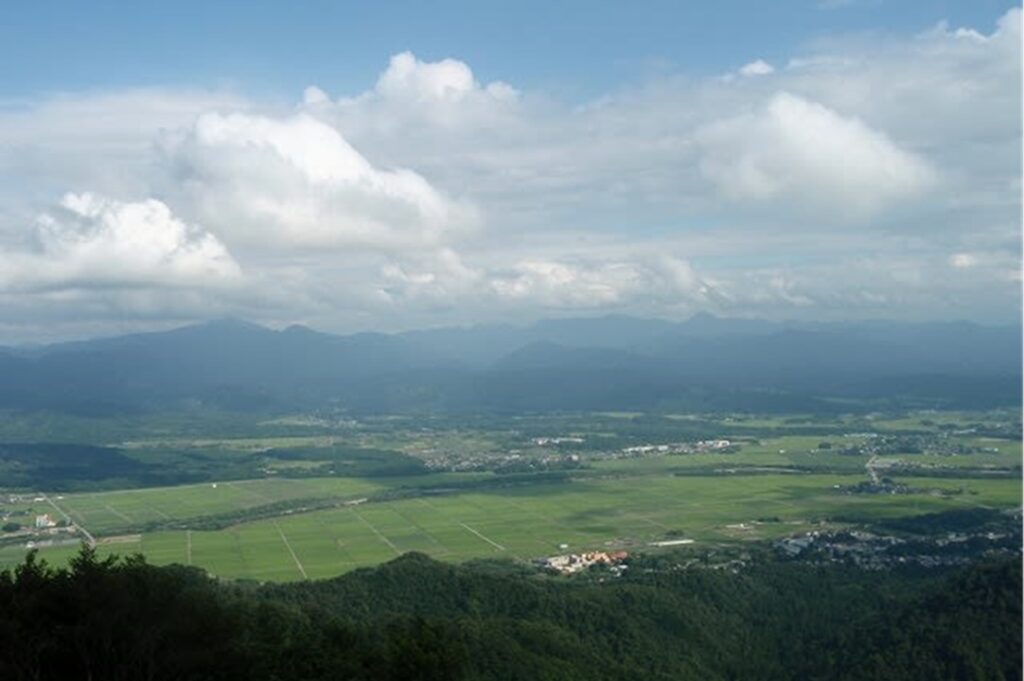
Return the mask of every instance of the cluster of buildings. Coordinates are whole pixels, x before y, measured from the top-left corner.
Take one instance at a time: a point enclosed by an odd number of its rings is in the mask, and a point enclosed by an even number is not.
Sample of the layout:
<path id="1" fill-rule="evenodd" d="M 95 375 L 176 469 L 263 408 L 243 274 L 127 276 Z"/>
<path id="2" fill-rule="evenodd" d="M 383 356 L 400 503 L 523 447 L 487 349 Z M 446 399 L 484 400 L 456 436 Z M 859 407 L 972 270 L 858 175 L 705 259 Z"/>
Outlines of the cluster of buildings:
<path id="1" fill-rule="evenodd" d="M 666 454 L 681 453 L 685 454 L 696 453 L 702 453 L 725 450 L 733 446 L 733 442 L 726 439 L 716 439 L 693 442 L 674 443 L 655 445 L 642 445 L 627 447 L 621 450 L 624 454 L 636 456 L 651 454 Z"/>
<path id="2" fill-rule="evenodd" d="M 0 497 L 0 546 L 22 545 L 28 548 L 77 543 L 80 530 L 74 523 L 48 512 L 42 512 L 37 504 L 49 503 L 47 497 L 29 494 L 6 494 Z M 63 499 L 58 494 L 55 499 Z"/>
<path id="3" fill-rule="evenodd" d="M 900 434 L 902 433 L 882 434 L 874 432 L 859 432 L 843 433 L 842 438 L 862 440 L 841 448 L 837 453 L 849 455 L 880 455 L 933 454 L 947 456 L 966 456 L 980 454 L 999 454 L 999 447 L 978 445 L 958 440 L 954 437 L 973 434 L 976 429 L 966 429 L 931 433 Z"/>
<path id="4" fill-rule="evenodd" d="M 610 566 L 620 572 L 627 567 L 622 564 L 630 555 L 625 551 L 593 551 L 579 554 L 568 554 L 549 557 L 540 561 L 543 567 L 556 571 L 562 574 L 573 574 L 587 569 L 595 565 L 605 565 Z"/>
<path id="5" fill-rule="evenodd" d="M 935 535 L 912 538 L 878 535 L 862 531 L 812 532 L 799 536 L 785 538 L 775 542 L 775 547 L 781 556 L 792 559 L 808 560 L 817 564 L 837 563 L 850 564 L 867 569 L 883 569 L 899 565 L 915 564 L 924 567 L 963 565 L 980 556 L 990 554 L 1020 556 L 1021 548 L 1019 526 L 1010 531 L 992 531 L 987 528 L 970 532 L 940 533 Z"/>
<path id="6" fill-rule="evenodd" d="M 587 442 L 587 437 L 579 435 L 535 436 L 529 440 L 530 448 L 499 451 L 479 451 L 468 449 L 464 451 L 452 451 L 441 448 L 428 448 L 420 450 L 416 453 L 430 469 L 457 472 L 492 470 L 500 472 L 523 472 L 577 468 L 586 461 L 635 458 L 673 454 L 725 453 L 735 451 L 738 447 L 738 442 L 726 439 L 711 439 L 692 442 L 680 442 L 661 444 L 645 444 L 605 450 L 587 448 L 585 453 L 568 453 L 578 448 L 570 448 L 568 452 L 558 445 L 580 445 Z M 551 453 L 538 452 L 538 448 Z"/>
<path id="7" fill-rule="evenodd" d="M 541 437 L 533 438 L 532 443 L 536 446 L 542 447 L 567 443 L 580 444 L 584 442 L 584 438 L 576 436 L 565 436 L 563 437 Z"/>

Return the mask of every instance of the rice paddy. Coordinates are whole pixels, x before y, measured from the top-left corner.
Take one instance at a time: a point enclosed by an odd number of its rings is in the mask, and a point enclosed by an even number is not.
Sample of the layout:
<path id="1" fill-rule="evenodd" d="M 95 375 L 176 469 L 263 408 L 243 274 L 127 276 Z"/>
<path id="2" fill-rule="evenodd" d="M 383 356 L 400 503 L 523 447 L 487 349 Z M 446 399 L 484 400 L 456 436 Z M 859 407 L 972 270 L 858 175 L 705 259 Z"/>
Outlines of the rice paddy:
<path id="1" fill-rule="evenodd" d="M 647 547 L 654 541 L 683 536 L 702 544 L 770 538 L 808 529 L 827 519 L 892 517 L 974 506 L 1011 507 L 1020 503 L 1020 479 L 908 478 L 917 493 L 893 495 L 853 495 L 841 488 L 864 479 L 863 472 L 832 474 L 725 473 L 712 476 L 677 475 L 671 470 L 686 456 L 601 462 L 590 475 L 563 482 L 492 488 L 378 501 L 360 501 L 388 487 L 380 481 L 344 478 L 273 479 L 69 495 L 54 500 L 65 512 L 99 538 L 101 552 L 142 553 L 154 564 L 194 564 L 222 577 L 280 581 L 328 577 L 382 562 L 408 551 L 419 551 L 444 560 L 502 557 L 526 560 L 555 553 L 609 547 Z M 189 529 L 189 519 L 242 511 L 272 503 L 324 497 L 338 499 L 338 507 L 310 512 L 292 512 L 212 530 Z M 183 529 L 115 534 L 123 526 L 172 519 L 182 522 Z M 77 549 L 72 545 L 41 547 L 41 557 L 60 564 Z M 14 564 L 23 557 L 24 546 L 0 548 L 0 564 Z"/>

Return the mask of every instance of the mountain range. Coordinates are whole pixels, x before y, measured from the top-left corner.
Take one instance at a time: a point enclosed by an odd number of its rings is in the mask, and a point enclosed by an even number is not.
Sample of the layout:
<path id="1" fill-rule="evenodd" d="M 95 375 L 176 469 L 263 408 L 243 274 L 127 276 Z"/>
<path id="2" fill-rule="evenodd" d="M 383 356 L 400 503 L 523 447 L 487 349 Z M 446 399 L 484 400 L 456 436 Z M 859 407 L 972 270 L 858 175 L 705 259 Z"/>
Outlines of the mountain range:
<path id="1" fill-rule="evenodd" d="M 332 407 L 359 413 L 579 410 L 680 409 L 699 410 L 824 411 L 898 404 L 972 409 L 1020 403 L 1021 391 L 1021 327 L 988 326 L 965 322 L 900 323 L 896 322 L 803 323 L 721 318 L 702 314 L 681 322 L 620 316 L 546 320 L 527 326 L 485 326 L 433 329 L 392 334 L 368 333 L 334 335 L 299 326 L 276 330 L 231 318 L 171 330 L 27 348 L 0 348 L 0 408 L 102 413 L 194 407 L 271 411 Z"/>

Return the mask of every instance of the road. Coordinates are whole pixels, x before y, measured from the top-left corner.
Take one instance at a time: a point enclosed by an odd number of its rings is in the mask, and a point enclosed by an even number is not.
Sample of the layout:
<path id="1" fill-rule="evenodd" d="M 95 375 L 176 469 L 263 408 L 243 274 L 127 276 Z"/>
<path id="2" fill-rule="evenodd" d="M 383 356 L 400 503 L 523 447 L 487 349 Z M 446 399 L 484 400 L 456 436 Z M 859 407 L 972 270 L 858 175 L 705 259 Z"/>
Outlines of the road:
<path id="1" fill-rule="evenodd" d="M 878 458 L 878 454 L 873 454 L 869 460 L 866 464 L 865 467 L 871 479 L 872 483 L 876 485 L 880 484 L 880 480 L 877 472 L 874 466 Z"/>
<path id="2" fill-rule="evenodd" d="M 47 494 L 42 494 L 43 499 L 58 512 L 68 523 L 73 528 L 74 528 L 86 538 L 87 542 L 90 547 L 95 547 L 97 542 L 94 536 L 85 528 L 77 523 L 53 500 Z"/>

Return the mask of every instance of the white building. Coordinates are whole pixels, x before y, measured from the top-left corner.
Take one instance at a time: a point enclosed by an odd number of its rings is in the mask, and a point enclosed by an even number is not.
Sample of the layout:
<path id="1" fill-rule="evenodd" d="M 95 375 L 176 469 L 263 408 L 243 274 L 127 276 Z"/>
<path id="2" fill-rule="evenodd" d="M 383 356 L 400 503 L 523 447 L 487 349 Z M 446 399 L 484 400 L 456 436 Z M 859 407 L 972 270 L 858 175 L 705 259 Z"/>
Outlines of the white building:
<path id="1" fill-rule="evenodd" d="M 35 527 L 38 529 L 42 529 L 55 527 L 57 523 L 50 518 L 49 514 L 42 514 L 36 516 L 35 521 Z"/>

